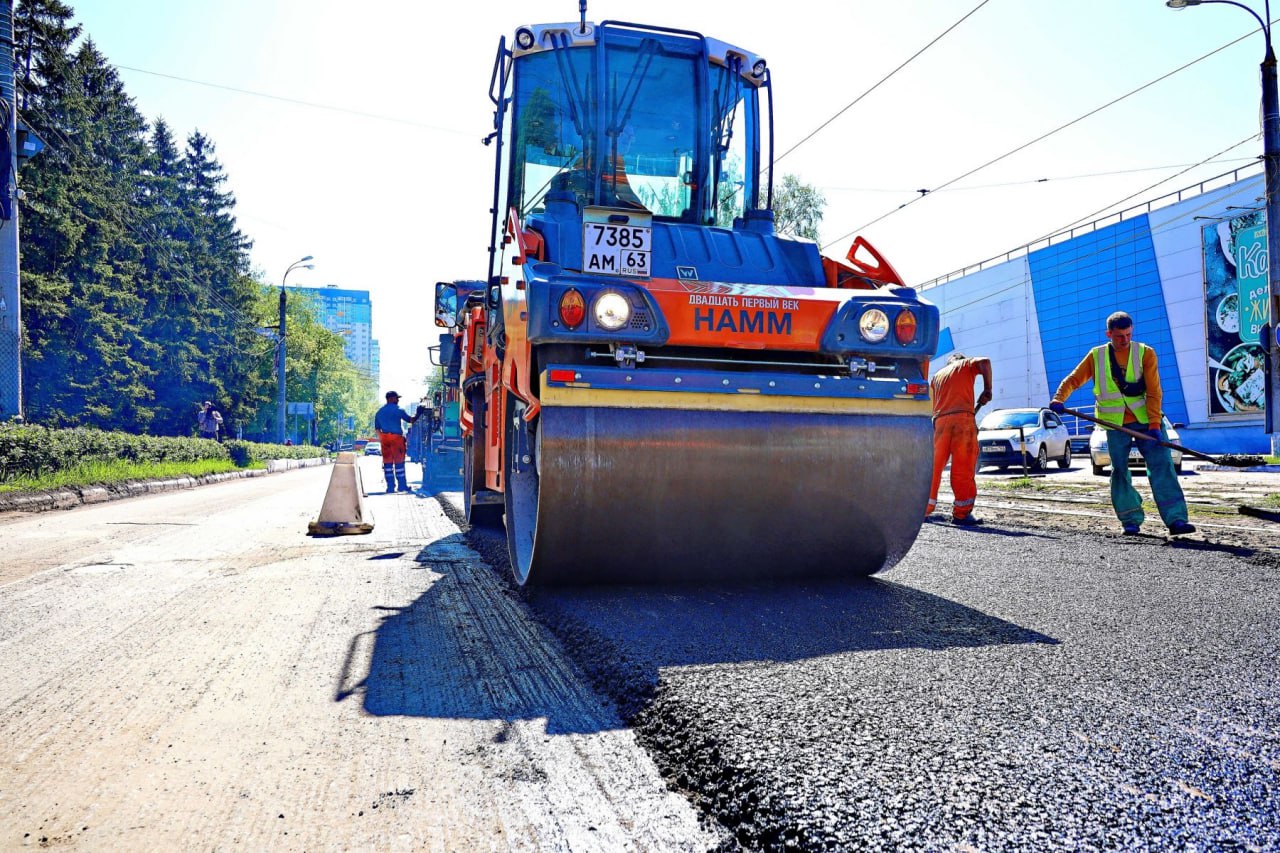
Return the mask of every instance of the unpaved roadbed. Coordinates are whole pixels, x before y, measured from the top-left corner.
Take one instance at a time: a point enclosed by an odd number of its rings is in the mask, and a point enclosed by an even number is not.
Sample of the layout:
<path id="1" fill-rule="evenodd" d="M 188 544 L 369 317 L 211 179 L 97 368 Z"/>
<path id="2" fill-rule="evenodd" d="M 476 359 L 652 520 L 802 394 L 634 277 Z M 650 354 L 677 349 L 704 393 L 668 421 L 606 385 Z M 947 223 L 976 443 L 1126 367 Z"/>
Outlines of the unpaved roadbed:
<path id="1" fill-rule="evenodd" d="M 601 702 L 553 638 L 466 545 L 434 500 L 418 496 L 370 496 L 377 525 L 372 535 L 308 540 L 303 534 L 322 501 L 329 468 L 0 522 L 7 549 L 0 562 L 0 733 L 0 848 L 62 847 L 98 850 L 221 848 L 300 850 L 705 850 L 719 843 L 686 800 L 671 791 L 608 703 Z"/>

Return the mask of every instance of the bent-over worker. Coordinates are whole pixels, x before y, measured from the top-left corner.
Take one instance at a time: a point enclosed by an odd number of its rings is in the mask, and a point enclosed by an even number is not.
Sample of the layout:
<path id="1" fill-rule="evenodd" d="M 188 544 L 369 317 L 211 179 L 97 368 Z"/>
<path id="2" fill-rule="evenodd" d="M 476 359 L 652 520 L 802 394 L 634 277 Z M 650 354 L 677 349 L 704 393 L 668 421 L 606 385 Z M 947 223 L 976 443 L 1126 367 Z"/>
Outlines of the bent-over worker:
<path id="1" fill-rule="evenodd" d="M 926 516 L 935 510 L 943 470 L 950 458 L 951 465 L 950 481 L 953 494 L 952 520 L 954 524 L 967 527 L 981 524 L 980 520 L 972 515 L 977 491 L 975 476 L 979 450 L 975 413 L 991 399 L 992 376 L 990 360 L 984 357 L 968 358 L 956 352 L 931 380 L 931 395 L 933 403 L 934 459 L 930 496 L 926 511 Z M 983 381 L 983 389 L 975 405 L 974 382 L 979 375 Z"/>
<path id="2" fill-rule="evenodd" d="M 401 423 L 406 422 L 412 424 L 416 423 L 418 416 L 409 416 L 399 405 L 399 394 L 394 391 L 388 391 L 385 396 L 387 403 L 376 412 L 374 425 L 379 436 L 383 467 L 388 493 L 394 493 L 398 490 L 405 493 L 409 492 L 405 467 L 406 451 L 406 442 Z"/>
<path id="3" fill-rule="evenodd" d="M 1107 317 L 1105 334 L 1110 342 L 1093 348 L 1059 386 L 1050 404 L 1052 411 L 1062 414 L 1070 394 L 1092 378 L 1096 405 L 1095 418 L 1108 424 L 1124 427 L 1149 436 L 1151 440 L 1139 439 L 1119 430 L 1109 430 L 1107 445 L 1111 464 L 1110 486 L 1112 503 L 1125 535 L 1137 535 L 1145 519 L 1140 495 L 1133 486 L 1128 464 L 1131 446 L 1136 446 L 1145 461 L 1150 485 L 1161 517 L 1173 536 L 1195 532 L 1195 526 L 1188 522 L 1187 506 L 1168 448 L 1157 442 L 1168 441 L 1162 427 L 1162 394 L 1155 350 L 1151 347 L 1133 340 L 1133 319 L 1121 310 Z"/>

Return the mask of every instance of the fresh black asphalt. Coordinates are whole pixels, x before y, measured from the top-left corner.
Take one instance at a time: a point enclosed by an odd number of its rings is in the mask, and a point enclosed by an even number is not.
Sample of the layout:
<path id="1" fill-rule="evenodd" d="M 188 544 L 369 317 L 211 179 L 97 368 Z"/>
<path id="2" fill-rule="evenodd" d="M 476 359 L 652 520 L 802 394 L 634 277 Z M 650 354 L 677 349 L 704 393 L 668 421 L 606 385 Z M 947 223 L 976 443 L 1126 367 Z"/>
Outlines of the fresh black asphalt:
<path id="1" fill-rule="evenodd" d="M 532 590 L 525 598 L 583 668 L 633 725 L 672 785 L 687 793 L 746 850 L 1280 850 L 1280 695 L 1274 664 L 1280 628 L 1277 555 L 1142 538 L 1012 527 L 965 530 L 930 523 L 904 562 L 871 580 L 780 585 L 587 587 Z M 474 531 L 469 539 L 501 572 L 506 570 L 501 532 Z"/>

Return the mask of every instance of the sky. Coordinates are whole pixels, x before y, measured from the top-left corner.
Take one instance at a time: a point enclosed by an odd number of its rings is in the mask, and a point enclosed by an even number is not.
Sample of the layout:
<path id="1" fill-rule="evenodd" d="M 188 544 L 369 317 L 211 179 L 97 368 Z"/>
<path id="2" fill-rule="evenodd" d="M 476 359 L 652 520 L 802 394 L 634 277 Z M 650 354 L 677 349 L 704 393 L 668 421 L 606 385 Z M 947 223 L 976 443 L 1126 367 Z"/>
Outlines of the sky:
<path id="1" fill-rule="evenodd" d="M 767 58 L 773 83 L 778 174 L 791 173 L 820 190 L 828 200 L 820 240 L 827 254 L 842 258 L 856 232 L 868 238 L 910 284 L 919 284 L 1110 213 L 1158 198 L 1234 169 L 1250 167 L 1262 153 L 1259 69 L 1266 45 L 1252 15 L 1224 4 L 1170 11 L 1161 0 L 795 0 L 789 3 L 589 0 L 588 21 L 621 20 L 697 31 Z M 523 24 L 579 20 L 574 0 L 508 0 L 452 4 L 400 0 L 359 3 L 312 0 L 68 0 L 84 33 L 117 68 L 139 111 L 151 121 L 162 116 L 181 138 L 197 129 L 211 137 L 235 195 L 238 225 L 254 242 L 251 261 L 263 280 L 276 285 L 292 261 L 313 254 L 315 269 L 290 272 L 288 284 L 368 289 L 373 302 L 374 335 L 381 344 L 381 386 L 416 400 L 429 369 L 426 350 L 440 334 L 431 319 L 434 282 L 485 277 L 494 159 L 481 140 L 493 127 L 488 88 L 498 41 Z"/>

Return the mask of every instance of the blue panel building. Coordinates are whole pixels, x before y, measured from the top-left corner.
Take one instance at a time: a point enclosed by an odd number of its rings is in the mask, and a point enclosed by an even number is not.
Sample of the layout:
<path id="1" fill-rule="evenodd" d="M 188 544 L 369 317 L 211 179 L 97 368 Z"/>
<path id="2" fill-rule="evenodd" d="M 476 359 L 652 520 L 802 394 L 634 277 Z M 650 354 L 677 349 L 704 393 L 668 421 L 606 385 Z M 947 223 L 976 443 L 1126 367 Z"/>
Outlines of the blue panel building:
<path id="1" fill-rule="evenodd" d="M 1255 310 L 1250 313 L 1250 286 L 1261 232 L 1263 177 L 1253 165 L 1199 185 L 918 286 L 942 310 L 943 342 L 933 366 L 941 366 L 950 350 L 991 357 L 994 375 L 994 408 L 1046 405 L 1060 382 L 1093 347 L 1105 342 L 1105 318 L 1120 309 L 1135 317 L 1135 339 L 1154 347 L 1158 355 L 1165 411 L 1188 446 L 1213 453 L 1269 453 L 1271 443 L 1263 428 L 1261 359 Z M 1073 408 L 1092 410 L 1092 387 L 1078 390 L 1067 404 Z"/>

